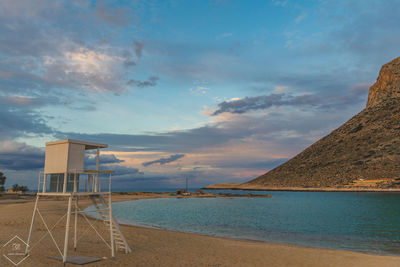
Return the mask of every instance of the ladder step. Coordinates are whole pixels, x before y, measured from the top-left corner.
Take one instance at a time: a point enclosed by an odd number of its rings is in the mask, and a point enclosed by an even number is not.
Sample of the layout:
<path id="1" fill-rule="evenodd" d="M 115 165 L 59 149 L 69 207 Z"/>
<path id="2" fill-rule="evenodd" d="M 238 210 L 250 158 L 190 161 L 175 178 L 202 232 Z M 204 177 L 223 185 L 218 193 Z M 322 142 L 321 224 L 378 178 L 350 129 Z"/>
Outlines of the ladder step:
<path id="1" fill-rule="evenodd" d="M 115 246 L 118 251 L 123 251 L 126 253 L 132 252 L 127 242 L 124 237 L 119 228 L 119 224 L 118 223 L 111 214 L 111 207 L 108 205 L 112 203 L 105 202 L 107 201 L 103 198 L 104 197 L 100 195 L 98 196 L 91 196 L 92 201 L 103 222 L 106 226 L 106 227 L 110 227 L 111 225 L 111 232 L 114 242 Z"/>
<path id="2" fill-rule="evenodd" d="M 102 211 L 98 210 L 99 213 L 102 214 L 109 214 L 109 211 Z"/>

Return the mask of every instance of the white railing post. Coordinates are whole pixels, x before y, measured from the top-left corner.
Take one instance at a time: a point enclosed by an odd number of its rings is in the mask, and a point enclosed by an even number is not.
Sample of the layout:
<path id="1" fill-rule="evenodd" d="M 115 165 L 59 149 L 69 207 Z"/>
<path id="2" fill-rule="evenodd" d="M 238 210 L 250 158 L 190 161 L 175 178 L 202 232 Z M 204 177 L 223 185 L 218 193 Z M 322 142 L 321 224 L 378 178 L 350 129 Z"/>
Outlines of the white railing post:
<path id="1" fill-rule="evenodd" d="M 41 172 L 39 172 L 38 179 L 38 185 L 37 192 L 38 194 L 40 190 L 40 186 L 41 180 L 40 182 L 41 178 L 40 180 L 41 176 Z"/>
<path id="2" fill-rule="evenodd" d="M 77 172 L 75 169 L 74 178 L 74 188 L 73 192 L 76 193 L 77 191 Z"/>
<path id="3" fill-rule="evenodd" d="M 65 172 L 64 176 L 64 180 L 63 183 L 64 181 L 63 186 L 63 193 L 66 193 L 67 187 L 68 173 L 69 172 Z"/>
<path id="4" fill-rule="evenodd" d="M 115 255 L 114 240 L 113 225 L 112 204 L 111 193 L 110 191 L 109 200 L 109 216 L 110 232 L 111 248 L 112 256 L 114 259 Z"/>
<path id="5" fill-rule="evenodd" d="M 43 184 L 42 193 L 44 193 L 46 192 L 46 188 L 47 174 L 46 173 L 43 174 L 44 176 Z"/>
<path id="6" fill-rule="evenodd" d="M 111 195 L 111 172 L 109 175 L 109 191 Z"/>
<path id="7" fill-rule="evenodd" d="M 77 229 L 78 213 L 78 197 L 76 194 L 75 199 L 75 214 L 74 231 L 74 251 L 76 251 L 77 247 Z"/>
<path id="8" fill-rule="evenodd" d="M 64 248 L 63 261 L 64 265 L 65 265 L 67 257 L 68 246 L 69 236 L 70 218 L 71 214 L 72 196 L 72 193 L 69 197 L 68 206 L 67 216 L 66 227 L 65 237 L 64 244 Z"/>

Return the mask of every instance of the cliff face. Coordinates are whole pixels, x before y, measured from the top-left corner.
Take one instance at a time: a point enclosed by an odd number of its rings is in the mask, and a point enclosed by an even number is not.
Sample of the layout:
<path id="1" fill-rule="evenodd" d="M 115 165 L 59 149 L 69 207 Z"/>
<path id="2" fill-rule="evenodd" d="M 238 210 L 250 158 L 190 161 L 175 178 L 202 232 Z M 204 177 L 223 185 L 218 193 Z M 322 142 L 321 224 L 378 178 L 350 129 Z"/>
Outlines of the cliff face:
<path id="1" fill-rule="evenodd" d="M 365 109 L 328 135 L 315 143 L 290 160 L 265 174 L 242 185 L 272 187 L 340 187 L 350 185 L 357 180 L 362 180 L 400 177 L 400 57 L 383 66 L 376 83 L 370 89 L 367 105 Z M 397 186 L 397 182 L 395 182 L 388 186 Z"/>
<path id="2" fill-rule="evenodd" d="M 400 97 L 400 57 L 399 57 L 386 64 L 382 66 L 377 80 L 375 84 L 370 87 L 368 99 L 366 107 L 368 108 L 374 106 L 387 100 L 387 99 Z"/>

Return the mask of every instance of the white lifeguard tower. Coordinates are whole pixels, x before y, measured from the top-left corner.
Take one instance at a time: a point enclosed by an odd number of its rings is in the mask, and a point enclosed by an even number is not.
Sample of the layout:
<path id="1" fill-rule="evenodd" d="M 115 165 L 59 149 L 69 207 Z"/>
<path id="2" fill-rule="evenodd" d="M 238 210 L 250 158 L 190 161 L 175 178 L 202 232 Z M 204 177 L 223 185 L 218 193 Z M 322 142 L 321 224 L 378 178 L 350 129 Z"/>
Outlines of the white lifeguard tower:
<path id="1" fill-rule="evenodd" d="M 25 254 L 28 254 L 36 216 L 37 213 L 42 220 L 49 234 L 61 255 L 64 265 L 67 261 L 68 251 L 68 246 L 71 214 L 75 214 L 74 229 L 74 251 L 77 247 L 77 229 L 78 215 L 81 215 L 97 233 L 105 244 L 111 249 L 111 256 L 115 258 L 115 250 L 121 250 L 127 253 L 132 252 L 119 227 L 118 223 L 112 213 L 111 202 L 111 178 L 114 171 L 104 170 L 99 170 L 99 164 L 100 148 L 108 148 L 108 145 L 69 139 L 46 142 L 45 163 L 44 171 L 39 173 L 38 190 L 28 237 Z M 38 208 L 38 204 L 40 196 L 53 197 L 64 197 L 68 198 L 68 204 L 63 254 L 44 220 Z M 78 201 L 79 197 L 89 197 L 93 203 L 101 219 L 109 230 L 109 237 L 105 239 L 95 229 L 83 210 L 79 208 Z M 85 150 L 97 150 L 96 163 L 96 170 L 84 170 Z M 103 196 L 108 195 L 108 202 Z M 75 203 L 74 208 L 74 212 L 72 205 L 73 201 Z M 105 240 L 109 239 L 109 243 Z"/>

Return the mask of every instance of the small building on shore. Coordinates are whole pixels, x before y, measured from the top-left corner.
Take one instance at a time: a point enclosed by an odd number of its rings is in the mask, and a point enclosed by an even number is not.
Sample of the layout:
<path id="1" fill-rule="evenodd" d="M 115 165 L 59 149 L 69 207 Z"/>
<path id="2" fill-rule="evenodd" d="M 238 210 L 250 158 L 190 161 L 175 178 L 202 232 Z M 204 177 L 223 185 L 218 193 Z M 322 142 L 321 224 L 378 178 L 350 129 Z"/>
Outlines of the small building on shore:
<path id="1" fill-rule="evenodd" d="M 23 194 L 23 192 L 21 191 L 15 191 L 12 189 L 8 189 L 6 192 L 6 194 Z"/>

